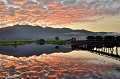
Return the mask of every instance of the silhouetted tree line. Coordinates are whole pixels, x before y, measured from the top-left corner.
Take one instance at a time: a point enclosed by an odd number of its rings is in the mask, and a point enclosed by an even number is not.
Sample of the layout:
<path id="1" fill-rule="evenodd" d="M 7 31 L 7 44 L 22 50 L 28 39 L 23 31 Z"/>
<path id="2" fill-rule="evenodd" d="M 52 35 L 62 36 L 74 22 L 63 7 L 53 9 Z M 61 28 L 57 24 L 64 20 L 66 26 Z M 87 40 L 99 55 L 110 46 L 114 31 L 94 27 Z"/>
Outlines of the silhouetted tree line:
<path id="1" fill-rule="evenodd" d="M 37 44 L 41 44 L 41 45 L 45 43 L 45 40 L 43 39 L 38 39 L 37 42 Z"/>

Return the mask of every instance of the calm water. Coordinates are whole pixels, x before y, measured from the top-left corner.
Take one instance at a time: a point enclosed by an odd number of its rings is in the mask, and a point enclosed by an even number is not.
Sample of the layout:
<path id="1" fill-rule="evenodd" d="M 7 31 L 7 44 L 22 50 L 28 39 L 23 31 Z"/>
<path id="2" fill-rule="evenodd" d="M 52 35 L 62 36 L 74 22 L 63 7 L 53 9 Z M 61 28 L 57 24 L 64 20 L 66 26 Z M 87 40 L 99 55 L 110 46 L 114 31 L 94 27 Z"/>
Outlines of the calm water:
<path id="1" fill-rule="evenodd" d="M 60 46 L 48 44 L 43 45 L 39 45 L 34 43 L 30 44 L 28 44 L 15 47 L 13 46 L 0 46 L 0 50 L 1 54 L 9 55 L 18 57 L 27 56 L 37 55 L 41 55 L 45 53 L 46 54 L 50 54 L 58 52 L 63 52 L 64 53 L 71 52 L 72 51 L 71 46 L 72 45 L 64 45 Z"/>
<path id="2" fill-rule="evenodd" d="M 28 44 L 27 45 L 17 46 L 19 47 L 7 46 L 0 46 L 0 79 L 41 79 L 120 79 L 120 61 L 108 56 L 96 54 L 95 53 L 83 50 L 73 50 L 71 49 L 71 45 L 65 45 L 59 46 L 47 44 L 46 45 Z M 114 55 L 116 52 L 116 48 L 114 48 Z M 120 48 L 118 48 L 119 56 L 120 54 Z"/>

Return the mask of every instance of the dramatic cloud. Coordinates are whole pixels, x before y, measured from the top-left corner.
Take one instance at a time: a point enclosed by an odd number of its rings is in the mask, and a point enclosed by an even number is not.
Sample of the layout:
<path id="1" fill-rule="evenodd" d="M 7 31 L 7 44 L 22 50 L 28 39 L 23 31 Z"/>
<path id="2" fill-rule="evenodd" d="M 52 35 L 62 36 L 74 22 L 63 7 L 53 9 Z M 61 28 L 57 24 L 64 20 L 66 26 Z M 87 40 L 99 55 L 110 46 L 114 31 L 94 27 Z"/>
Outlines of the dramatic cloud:
<path id="1" fill-rule="evenodd" d="M 120 0 L 0 0 L 0 27 L 3 27 L 16 24 L 24 24 L 35 25 L 48 26 L 52 26 L 68 24 L 83 22 L 95 22 L 102 19 L 107 17 L 110 16 L 119 15 L 120 11 Z"/>

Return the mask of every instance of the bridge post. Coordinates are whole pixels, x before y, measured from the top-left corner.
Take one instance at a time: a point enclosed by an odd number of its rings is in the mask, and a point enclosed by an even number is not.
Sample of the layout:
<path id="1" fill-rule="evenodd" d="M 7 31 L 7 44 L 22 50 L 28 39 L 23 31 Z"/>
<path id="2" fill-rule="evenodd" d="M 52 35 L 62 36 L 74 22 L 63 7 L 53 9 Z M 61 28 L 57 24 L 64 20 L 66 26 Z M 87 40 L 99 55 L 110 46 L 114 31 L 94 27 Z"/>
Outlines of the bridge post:
<path id="1" fill-rule="evenodd" d="M 105 52 L 108 53 L 107 48 L 105 48 Z"/>
<path id="2" fill-rule="evenodd" d="M 108 48 L 108 53 L 110 53 L 110 48 Z"/>
<path id="3" fill-rule="evenodd" d="M 118 53 L 118 47 L 116 45 L 116 55 L 120 55 Z"/>
<path id="4" fill-rule="evenodd" d="M 103 47 L 103 52 L 105 52 L 105 47 Z"/>
<path id="5" fill-rule="evenodd" d="M 111 54 L 113 54 L 114 50 L 115 49 L 111 48 L 110 49 Z"/>
<path id="6" fill-rule="evenodd" d="M 102 51 L 104 51 L 104 47 L 102 47 Z"/>

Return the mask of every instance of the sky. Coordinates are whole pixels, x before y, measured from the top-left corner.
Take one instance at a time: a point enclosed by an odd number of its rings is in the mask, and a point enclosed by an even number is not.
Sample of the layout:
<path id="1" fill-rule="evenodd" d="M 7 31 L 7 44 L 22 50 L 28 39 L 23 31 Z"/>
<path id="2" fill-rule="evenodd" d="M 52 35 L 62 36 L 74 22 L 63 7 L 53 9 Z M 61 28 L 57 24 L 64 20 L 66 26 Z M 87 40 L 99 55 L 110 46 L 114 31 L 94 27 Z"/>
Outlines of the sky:
<path id="1" fill-rule="evenodd" d="M 84 29 L 92 31 L 101 31 L 116 32 L 120 32 L 120 28 L 119 30 L 120 24 L 120 0 L 0 0 L 0 28 L 2 28 L 15 25 L 15 24 L 26 25 L 40 26 L 45 27 L 49 26 L 50 27 L 55 27 L 60 28 L 65 27 L 73 29 Z"/>

